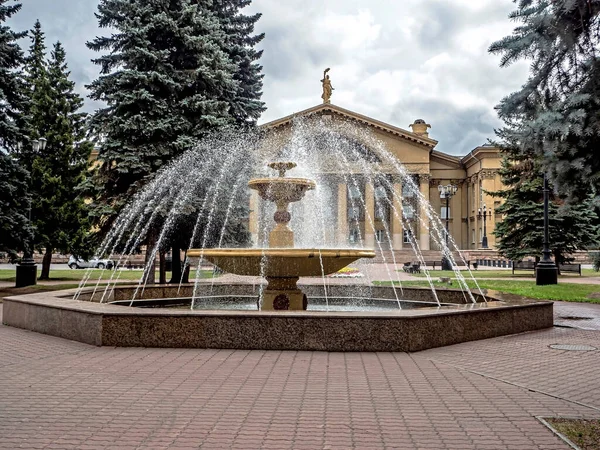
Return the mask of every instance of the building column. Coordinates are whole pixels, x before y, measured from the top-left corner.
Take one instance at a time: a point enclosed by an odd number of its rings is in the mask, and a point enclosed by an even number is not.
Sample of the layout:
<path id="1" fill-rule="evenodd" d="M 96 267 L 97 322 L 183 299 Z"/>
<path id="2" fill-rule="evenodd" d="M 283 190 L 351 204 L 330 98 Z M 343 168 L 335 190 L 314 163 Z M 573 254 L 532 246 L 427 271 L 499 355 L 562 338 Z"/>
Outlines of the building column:
<path id="1" fill-rule="evenodd" d="M 420 212 L 419 210 L 420 218 L 419 244 L 421 250 L 430 250 L 430 236 L 428 228 L 429 224 L 429 219 L 426 212 L 426 208 L 420 205 Z M 429 203 L 430 197 L 430 189 L 429 184 L 430 176 L 427 174 L 420 174 L 419 176 L 420 190 L 421 194 L 424 198 L 427 203 Z"/>
<path id="2" fill-rule="evenodd" d="M 374 231 L 375 213 L 374 185 L 370 182 L 365 182 L 365 228 L 364 226 L 365 233 L 365 247 L 370 248 L 375 248 L 375 229 Z"/>
<path id="3" fill-rule="evenodd" d="M 337 227 L 338 233 L 337 240 L 339 245 L 346 246 L 348 243 L 349 233 L 347 216 L 348 218 L 347 195 L 347 187 L 346 183 L 338 183 L 338 202 L 337 223 Z"/>
<path id="4" fill-rule="evenodd" d="M 250 194 L 249 205 L 249 230 L 253 243 L 257 245 L 259 244 L 258 239 L 258 226 L 259 202 L 259 196 L 258 191 L 252 189 Z"/>
<path id="5" fill-rule="evenodd" d="M 402 213 L 402 183 L 393 183 L 393 207 L 391 213 L 391 219 L 392 242 L 393 248 L 398 250 L 403 248 L 403 236 Z"/>

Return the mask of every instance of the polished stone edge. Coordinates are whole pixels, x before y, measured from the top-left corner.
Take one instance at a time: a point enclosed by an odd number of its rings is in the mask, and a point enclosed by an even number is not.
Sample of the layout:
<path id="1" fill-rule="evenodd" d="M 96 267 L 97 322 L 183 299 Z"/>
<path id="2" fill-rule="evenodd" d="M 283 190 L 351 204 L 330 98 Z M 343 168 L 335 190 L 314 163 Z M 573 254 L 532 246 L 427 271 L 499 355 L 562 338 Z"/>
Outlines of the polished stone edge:
<path id="1" fill-rule="evenodd" d="M 7 325 L 95 345 L 134 347 L 177 347 L 278 350 L 358 351 L 413 351 L 553 327 L 553 303 L 496 293 L 491 298 L 505 302 L 480 303 L 447 309 L 430 308 L 392 312 L 287 312 L 170 310 L 161 308 L 143 309 L 72 300 L 73 290 L 9 297 L 4 300 L 3 323 Z"/>

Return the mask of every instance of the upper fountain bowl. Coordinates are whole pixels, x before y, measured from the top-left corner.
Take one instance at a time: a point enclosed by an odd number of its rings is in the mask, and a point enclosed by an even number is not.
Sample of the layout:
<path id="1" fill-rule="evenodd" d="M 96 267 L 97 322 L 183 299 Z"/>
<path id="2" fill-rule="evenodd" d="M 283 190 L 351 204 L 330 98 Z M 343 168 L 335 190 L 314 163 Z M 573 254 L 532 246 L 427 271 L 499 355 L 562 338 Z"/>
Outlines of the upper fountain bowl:
<path id="1" fill-rule="evenodd" d="M 252 179 L 248 184 L 249 187 L 258 191 L 260 196 L 265 200 L 277 203 L 282 201 L 288 203 L 300 201 L 308 190 L 315 189 L 316 184 L 313 180 L 302 178 L 285 178 L 285 172 L 296 167 L 296 163 L 290 162 L 275 162 L 268 165 L 271 168 L 279 172 L 278 178 L 266 178 Z"/>
<path id="2" fill-rule="evenodd" d="M 262 178 L 251 180 L 248 184 L 249 187 L 258 191 L 261 198 L 268 201 L 278 203 L 276 202 L 284 201 L 288 203 L 300 201 L 308 190 L 315 189 L 316 185 L 314 181 L 302 178 Z"/>

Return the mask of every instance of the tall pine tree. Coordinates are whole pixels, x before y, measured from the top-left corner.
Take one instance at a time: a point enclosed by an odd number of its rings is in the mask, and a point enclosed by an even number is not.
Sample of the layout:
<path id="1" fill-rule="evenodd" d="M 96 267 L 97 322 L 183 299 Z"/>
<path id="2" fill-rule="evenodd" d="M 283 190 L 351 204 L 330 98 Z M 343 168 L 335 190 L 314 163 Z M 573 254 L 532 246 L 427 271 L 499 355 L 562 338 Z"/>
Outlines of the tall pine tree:
<path id="1" fill-rule="evenodd" d="M 237 83 L 237 88 L 228 99 L 230 113 L 239 125 L 255 124 L 257 120 L 265 109 L 264 103 L 260 100 L 262 96 L 262 66 L 257 62 L 263 53 L 255 48 L 264 38 L 264 33 L 254 35 L 255 24 L 260 18 L 262 14 L 246 15 L 241 13 L 242 9 L 251 4 L 251 0 L 213 0 L 213 8 L 217 15 L 222 29 L 225 34 L 225 38 L 222 42 L 223 49 L 235 65 L 234 79 Z"/>
<path id="2" fill-rule="evenodd" d="M 26 104 L 26 98 L 23 94 L 23 82 L 21 70 L 23 62 L 23 53 L 17 41 L 25 36 L 27 32 L 14 32 L 5 22 L 21 9 L 21 4 L 16 4 L 9 0 L 0 0 L 0 145 L 4 151 L 17 152 L 17 144 L 23 142 L 22 125 L 23 111 Z"/>
<path id="3" fill-rule="evenodd" d="M 35 248 L 44 251 L 44 255 L 40 279 L 48 279 L 53 251 L 81 254 L 86 249 L 85 238 L 90 227 L 86 206 L 78 188 L 86 176 L 90 149 L 90 143 L 76 144 L 84 138 L 86 114 L 80 112 L 84 100 L 75 92 L 75 83 L 70 80 L 65 51 L 60 43 L 55 44 L 49 61 L 46 60 L 46 51 L 43 31 L 38 20 L 31 34 L 32 44 L 26 62 L 27 81 L 30 95 L 29 109 L 30 127 L 29 133 L 32 139 L 46 138 L 46 148 L 36 150 L 30 147 L 32 198 L 32 219 L 35 229 Z"/>
<path id="4" fill-rule="evenodd" d="M 257 16 L 246 17 L 238 13 L 245 2 L 232 3 L 191 0 L 101 0 L 97 16 L 101 27 L 109 27 L 114 31 L 110 36 L 97 38 L 87 44 L 90 49 L 107 53 L 93 61 L 101 67 L 101 76 L 89 86 L 92 98 L 106 103 L 107 107 L 100 110 L 93 117 L 92 126 L 100 141 L 99 164 L 94 185 L 94 213 L 103 230 L 107 229 L 115 216 L 134 193 L 153 176 L 160 167 L 195 144 L 198 140 L 216 129 L 255 122 L 264 107 L 260 99 L 262 85 L 261 68 L 255 61 L 261 56 L 251 47 L 263 37 L 251 37 Z M 159 224 L 154 224 L 148 233 L 146 244 L 151 249 L 155 244 Z M 178 254 L 179 243 L 173 243 L 174 253 Z M 154 276 L 153 269 L 147 279 L 152 283 Z"/>
<path id="5" fill-rule="evenodd" d="M 515 143 L 522 153 L 531 148 L 540 160 L 558 192 L 572 202 L 585 199 L 592 191 L 597 196 L 600 191 L 600 159 L 595 155 L 600 142 L 600 60 L 597 55 L 600 44 L 600 0 L 515 0 L 518 8 L 509 16 L 519 23 L 512 34 L 492 44 L 489 52 L 502 55 L 501 65 L 505 66 L 522 59 L 531 60 L 531 75 L 521 89 L 505 98 L 498 107 L 500 116 L 507 124 L 505 132 L 519 138 Z"/>
<path id="6" fill-rule="evenodd" d="M 28 216 L 30 198 L 29 191 L 29 173 L 20 166 L 18 159 L 18 151 L 23 142 L 24 110 L 26 106 L 21 69 L 23 62 L 23 53 L 17 41 L 26 35 L 26 32 L 14 32 L 5 22 L 21 9 L 21 4 L 14 3 L 9 0 L 0 0 L 0 251 L 6 252 L 13 261 L 17 259 L 17 253 L 23 251 L 31 241 L 31 228 Z"/>

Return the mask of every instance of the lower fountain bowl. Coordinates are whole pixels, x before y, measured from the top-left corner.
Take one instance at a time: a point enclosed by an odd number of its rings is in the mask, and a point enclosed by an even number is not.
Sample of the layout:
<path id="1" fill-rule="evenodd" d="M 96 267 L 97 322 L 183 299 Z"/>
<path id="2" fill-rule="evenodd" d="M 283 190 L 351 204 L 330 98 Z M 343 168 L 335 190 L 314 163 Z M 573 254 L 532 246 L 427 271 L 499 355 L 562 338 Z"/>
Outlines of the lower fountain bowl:
<path id="1" fill-rule="evenodd" d="M 241 275 L 246 275 L 284 278 L 289 277 L 302 277 L 328 275 L 337 271 L 362 258 L 374 258 L 376 253 L 372 250 L 360 249 L 313 249 L 291 248 L 266 248 L 262 249 L 248 248 L 222 248 L 218 249 L 192 249 L 187 252 L 188 257 L 200 257 L 206 259 L 226 272 Z"/>
<path id="2" fill-rule="evenodd" d="M 417 351 L 435 347 L 553 327 L 553 302 L 528 299 L 515 295 L 487 292 L 485 302 L 481 295 L 475 294 L 477 302 L 465 304 L 464 292 L 449 289 L 438 290 L 437 295 L 443 306 L 438 306 L 430 290 L 422 288 L 395 290 L 390 287 L 348 286 L 331 286 L 328 294 L 332 301 L 351 293 L 355 303 L 376 301 L 386 305 L 387 310 L 335 311 L 310 311 L 195 310 L 167 306 L 188 304 L 194 288 L 190 285 L 181 287 L 171 286 L 147 286 L 138 302 L 139 308 L 123 306 L 116 303 L 102 304 L 92 301 L 93 289 L 85 289 L 77 300 L 72 300 L 76 290 L 57 291 L 4 298 L 3 324 L 95 345 L 141 347 L 171 347 L 288 350 L 349 351 Z M 205 298 L 210 296 L 227 297 L 258 295 L 260 285 L 207 283 L 196 289 L 196 294 Z M 130 305 L 136 287 L 118 286 L 108 301 Z M 325 301 L 317 286 L 302 286 L 309 298 L 320 298 L 313 304 L 321 304 Z M 404 302 L 411 301 L 420 307 L 399 309 L 402 304 L 395 299 L 398 294 Z"/>

